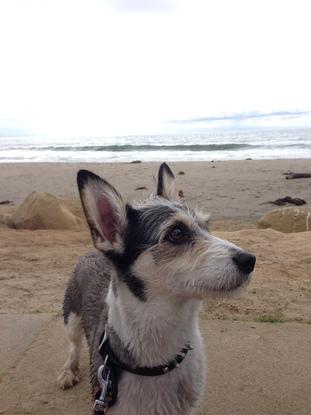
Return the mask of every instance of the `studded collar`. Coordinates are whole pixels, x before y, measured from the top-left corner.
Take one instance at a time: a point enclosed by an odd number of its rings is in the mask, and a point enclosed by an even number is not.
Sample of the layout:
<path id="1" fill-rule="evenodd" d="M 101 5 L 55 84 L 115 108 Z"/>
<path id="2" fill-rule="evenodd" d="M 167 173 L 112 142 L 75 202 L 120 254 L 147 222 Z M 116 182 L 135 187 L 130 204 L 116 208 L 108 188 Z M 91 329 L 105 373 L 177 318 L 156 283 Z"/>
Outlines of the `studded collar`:
<path id="1" fill-rule="evenodd" d="M 94 392 L 95 406 L 106 408 L 111 406 L 116 402 L 118 393 L 118 383 L 123 370 L 124 371 L 137 375 L 150 377 L 155 376 L 160 376 L 168 373 L 176 368 L 178 368 L 186 356 L 188 352 L 192 350 L 193 348 L 190 343 L 186 344 L 174 358 L 162 365 L 151 367 L 132 367 L 120 360 L 112 350 L 106 330 L 105 330 L 101 338 L 98 350 L 105 363 L 99 369 L 104 368 L 109 374 L 102 377 L 100 373 L 98 380 L 100 385 L 106 385 L 104 396 L 101 393 L 103 389 L 102 386 L 98 387 Z M 102 410 L 94 410 L 94 414 L 105 414 L 105 409 Z"/>
<path id="2" fill-rule="evenodd" d="M 110 345 L 109 338 L 104 333 L 101 340 L 99 348 L 99 352 L 104 360 L 108 354 L 108 366 L 114 366 L 120 369 L 137 375 L 144 376 L 159 376 L 167 373 L 178 367 L 182 362 L 186 356 L 188 352 L 194 348 L 189 343 L 184 346 L 176 356 L 165 364 L 157 366 L 151 367 L 132 367 L 125 363 L 119 360 L 119 359 L 115 354 Z"/>

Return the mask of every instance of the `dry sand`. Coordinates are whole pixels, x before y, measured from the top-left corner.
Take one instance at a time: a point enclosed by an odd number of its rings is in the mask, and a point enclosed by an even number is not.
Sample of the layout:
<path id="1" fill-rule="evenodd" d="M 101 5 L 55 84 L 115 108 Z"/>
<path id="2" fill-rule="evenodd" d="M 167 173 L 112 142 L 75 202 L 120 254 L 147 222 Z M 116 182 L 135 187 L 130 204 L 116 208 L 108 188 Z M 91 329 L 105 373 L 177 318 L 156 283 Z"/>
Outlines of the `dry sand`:
<path id="1" fill-rule="evenodd" d="M 282 174 L 287 171 L 311 171 L 311 164 L 309 160 L 266 161 L 249 161 L 236 162 L 177 163 L 171 165 L 176 173 L 183 171 L 184 175 L 177 175 L 178 188 L 183 190 L 188 203 L 211 211 L 215 220 L 215 233 L 256 253 L 258 260 L 254 277 L 249 287 L 237 298 L 209 300 L 202 313 L 201 324 L 208 352 L 208 388 L 202 414 L 225 415 L 277 414 L 284 415 L 310 415 L 311 408 L 311 232 L 284 234 L 271 230 L 255 230 L 255 221 L 259 216 L 274 207 L 262 203 L 289 195 L 305 199 L 311 205 L 311 179 L 286 180 Z M 85 349 L 82 364 L 83 382 L 71 391 L 63 392 L 56 389 L 55 376 L 65 357 L 65 340 L 61 327 L 61 306 L 64 288 L 69 274 L 78 257 L 92 248 L 87 230 L 79 232 L 65 231 L 17 231 L 4 227 L 5 219 L 31 191 L 47 191 L 65 198 L 73 211 L 79 213 L 74 176 L 78 168 L 88 168 L 106 177 L 129 199 L 143 199 L 153 190 L 152 173 L 156 172 L 157 164 L 135 164 L 102 165 L 46 164 L 13 164 L 1 165 L 0 182 L 0 200 L 12 200 L 14 204 L 0 206 L 0 255 L 1 259 L 0 278 L 0 348 L 0 414 L 88 414 L 89 394 L 87 375 L 87 357 Z M 148 190 L 134 190 L 144 185 Z"/>
<path id="2" fill-rule="evenodd" d="M 257 218 L 271 209 L 271 205 L 263 203 L 285 196 L 300 197 L 311 203 L 311 179 L 285 180 L 283 173 L 289 171 L 311 172 L 311 160 L 279 160 L 267 161 L 245 160 L 243 161 L 229 161 L 169 163 L 175 173 L 179 189 L 183 190 L 186 202 L 211 211 L 214 219 L 237 219 L 252 220 Z M 25 163 L 21 164 L 1 164 L 0 183 L 0 201 L 7 199 L 19 204 L 31 191 L 45 191 L 63 197 L 78 197 L 75 181 L 77 170 L 81 168 L 89 169 L 102 176 L 115 185 L 122 195 L 131 200 L 145 198 L 154 188 L 153 175 L 157 173 L 159 163 L 121 164 L 86 164 Z M 148 190 L 134 190 L 144 185 Z M 184 175 L 177 174 L 184 171 Z"/>

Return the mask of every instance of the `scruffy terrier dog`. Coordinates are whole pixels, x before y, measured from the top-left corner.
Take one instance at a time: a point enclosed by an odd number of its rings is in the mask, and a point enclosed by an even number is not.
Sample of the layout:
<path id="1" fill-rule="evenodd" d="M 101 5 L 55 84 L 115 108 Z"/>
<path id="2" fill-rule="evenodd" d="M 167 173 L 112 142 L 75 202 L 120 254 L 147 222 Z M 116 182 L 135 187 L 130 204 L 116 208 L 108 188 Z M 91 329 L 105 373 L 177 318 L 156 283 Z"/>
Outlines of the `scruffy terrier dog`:
<path id="1" fill-rule="evenodd" d="M 211 235 L 208 230 L 208 215 L 185 206 L 178 198 L 174 182 L 174 175 L 165 163 L 159 168 L 157 193 L 143 203 L 135 205 L 126 204 L 120 195 L 109 183 L 92 173 L 83 170 L 78 173 L 78 186 L 84 211 L 97 252 L 84 256 L 77 265 L 68 283 L 64 303 L 64 319 L 70 343 L 69 356 L 58 378 L 58 385 L 64 389 L 69 388 L 79 381 L 78 370 L 82 336 L 84 331 L 90 351 L 90 378 L 95 401 L 94 414 L 125 415 L 191 415 L 202 396 L 205 380 L 204 356 L 198 322 L 200 304 L 205 297 L 219 293 L 231 292 L 248 283 L 255 265 L 256 258 L 233 244 Z"/>

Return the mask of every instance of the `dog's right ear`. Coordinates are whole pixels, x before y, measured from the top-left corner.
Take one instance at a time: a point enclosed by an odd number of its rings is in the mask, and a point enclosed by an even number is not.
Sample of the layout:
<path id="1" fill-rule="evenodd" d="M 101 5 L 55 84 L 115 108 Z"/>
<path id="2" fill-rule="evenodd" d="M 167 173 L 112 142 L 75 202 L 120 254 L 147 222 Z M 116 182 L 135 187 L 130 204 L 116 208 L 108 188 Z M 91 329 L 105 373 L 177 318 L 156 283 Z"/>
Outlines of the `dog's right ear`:
<path id="1" fill-rule="evenodd" d="M 91 231 L 93 242 L 96 248 L 104 252 L 112 250 L 119 252 L 123 252 L 123 243 L 126 226 L 126 206 L 122 199 L 121 195 L 106 181 L 93 173 L 86 170 L 79 170 L 77 177 L 77 181 L 81 200 L 85 216 Z"/>
<path id="2" fill-rule="evenodd" d="M 179 198 L 176 190 L 175 181 L 175 177 L 173 173 L 169 167 L 166 163 L 162 163 L 159 169 L 158 175 L 157 194 L 159 196 L 166 198 L 166 199 L 179 201 Z"/>

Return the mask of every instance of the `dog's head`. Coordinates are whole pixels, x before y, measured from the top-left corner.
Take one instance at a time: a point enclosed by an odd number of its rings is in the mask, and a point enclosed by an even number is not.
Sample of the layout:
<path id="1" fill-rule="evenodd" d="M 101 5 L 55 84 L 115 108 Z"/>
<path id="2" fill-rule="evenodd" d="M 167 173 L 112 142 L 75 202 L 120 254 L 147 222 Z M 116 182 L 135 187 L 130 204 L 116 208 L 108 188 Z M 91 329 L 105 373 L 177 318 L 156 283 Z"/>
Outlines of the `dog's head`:
<path id="1" fill-rule="evenodd" d="M 161 295 L 166 296 L 203 298 L 209 294 L 232 291 L 249 282 L 256 260 L 255 256 L 228 242 L 211 235 L 208 229 L 209 215 L 187 207 L 179 199 L 176 191 L 174 174 L 165 163 L 160 166 L 156 194 L 142 204 L 136 205 L 126 204 L 113 186 L 93 173 L 83 170 L 78 172 L 78 186 L 85 215 L 90 228 L 94 245 L 108 257 L 115 268 L 120 279 L 139 300 L 145 301 L 154 296 Z"/>

